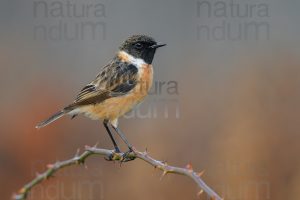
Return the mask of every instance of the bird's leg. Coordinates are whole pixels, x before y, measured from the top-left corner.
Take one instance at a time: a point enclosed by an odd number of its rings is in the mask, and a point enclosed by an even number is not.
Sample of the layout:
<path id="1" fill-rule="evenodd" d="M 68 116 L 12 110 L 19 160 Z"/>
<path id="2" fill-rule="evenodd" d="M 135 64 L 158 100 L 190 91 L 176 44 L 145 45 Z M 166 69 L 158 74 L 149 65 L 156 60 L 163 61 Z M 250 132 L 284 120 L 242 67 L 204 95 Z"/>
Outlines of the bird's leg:
<path id="1" fill-rule="evenodd" d="M 108 120 L 104 120 L 103 123 L 104 127 L 105 127 L 107 132 L 109 135 L 112 142 L 114 146 L 115 150 L 116 153 L 120 153 L 121 152 L 114 138 L 108 125 Z"/>
<path id="2" fill-rule="evenodd" d="M 132 146 L 128 141 L 124 134 L 123 134 L 119 128 L 112 125 L 113 128 L 121 138 L 126 144 L 128 146 L 129 150 L 132 150 Z"/>
<path id="3" fill-rule="evenodd" d="M 133 153 L 133 147 L 128 141 L 124 134 L 123 134 L 119 128 L 112 125 L 113 128 L 121 138 L 126 144 L 127 145 L 129 150 L 123 154 L 121 162 L 125 162 L 130 161 L 135 159 L 130 157 L 129 156 L 129 155 L 132 151 Z"/>

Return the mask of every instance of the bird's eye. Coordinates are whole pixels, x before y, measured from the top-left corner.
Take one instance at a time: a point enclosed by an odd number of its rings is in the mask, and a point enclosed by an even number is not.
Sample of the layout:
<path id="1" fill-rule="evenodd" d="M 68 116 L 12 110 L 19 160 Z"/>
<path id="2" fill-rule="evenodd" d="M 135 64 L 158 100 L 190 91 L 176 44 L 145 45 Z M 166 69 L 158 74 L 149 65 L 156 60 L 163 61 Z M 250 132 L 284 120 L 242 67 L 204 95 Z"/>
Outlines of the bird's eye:
<path id="1" fill-rule="evenodd" d="M 140 43 L 137 43 L 134 45 L 136 49 L 142 49 L 143 47 L 144 46 Z"/>

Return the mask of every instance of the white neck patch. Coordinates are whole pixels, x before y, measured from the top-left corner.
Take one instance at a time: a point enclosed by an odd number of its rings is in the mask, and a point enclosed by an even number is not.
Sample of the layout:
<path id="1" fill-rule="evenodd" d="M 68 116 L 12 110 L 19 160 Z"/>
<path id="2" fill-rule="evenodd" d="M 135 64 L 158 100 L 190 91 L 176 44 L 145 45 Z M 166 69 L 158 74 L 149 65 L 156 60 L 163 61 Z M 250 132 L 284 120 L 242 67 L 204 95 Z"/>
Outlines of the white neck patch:
<path id="1" fill-rule="evenodd" d="M 139 68 L 144 67 L 142 66 L 148 65 L 144 60 L 140 58 L 136 58 L 133 56 L 124 51 L 120 51 L 119 53 L 120 57 L 125 58 L 126 58 L 125 62 L 126 61 L 138 67 Z"/>

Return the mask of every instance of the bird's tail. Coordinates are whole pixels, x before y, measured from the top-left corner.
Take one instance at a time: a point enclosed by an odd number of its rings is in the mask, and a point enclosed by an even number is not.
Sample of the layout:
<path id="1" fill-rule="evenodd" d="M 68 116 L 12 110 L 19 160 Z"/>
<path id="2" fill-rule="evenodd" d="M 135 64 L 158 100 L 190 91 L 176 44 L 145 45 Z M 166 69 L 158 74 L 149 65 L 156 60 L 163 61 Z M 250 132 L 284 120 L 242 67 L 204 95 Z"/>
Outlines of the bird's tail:
<path id="1" fill-rule="evenodd" d="M 36 127 L 38 129 L 48 125 L 49 124 L 55 121 L 63 116 L 68 113 L 65 109 L 62 110 L 56 113 L 47 119 L 37 124 Z"/>

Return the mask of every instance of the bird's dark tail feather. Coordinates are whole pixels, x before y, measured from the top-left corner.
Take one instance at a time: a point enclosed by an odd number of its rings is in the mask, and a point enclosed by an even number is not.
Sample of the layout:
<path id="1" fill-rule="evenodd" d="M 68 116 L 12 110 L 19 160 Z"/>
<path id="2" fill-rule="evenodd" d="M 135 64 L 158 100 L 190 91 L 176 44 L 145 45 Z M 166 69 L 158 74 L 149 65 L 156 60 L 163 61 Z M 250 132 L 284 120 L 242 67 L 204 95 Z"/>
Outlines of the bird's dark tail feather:
<path id="1" fill-rule="evenodd" d="M 38 129 L 43 127 L 51 123 L 60 118 L 66 114 L 69 113 L 64 109 L 56 113 L 49 118 L 37 124 L 36 127 Z"/>

